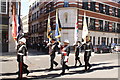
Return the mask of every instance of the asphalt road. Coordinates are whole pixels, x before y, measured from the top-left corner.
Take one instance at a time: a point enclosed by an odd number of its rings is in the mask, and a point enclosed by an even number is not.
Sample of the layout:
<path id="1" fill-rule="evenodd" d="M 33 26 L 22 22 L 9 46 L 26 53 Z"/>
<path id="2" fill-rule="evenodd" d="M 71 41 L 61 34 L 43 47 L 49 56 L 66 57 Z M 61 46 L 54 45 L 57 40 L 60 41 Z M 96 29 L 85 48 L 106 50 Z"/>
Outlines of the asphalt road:
<path id="1" fill-rule="evenodd" d="M 95 55 L 91 57 L 90 62 L 92 65 L 92 69 L 85 73 L 84 70 L 84 58 L 82 54 L 81 56 L 81 60 L 83 65 L 80 67 L 74 67 L 74 54 L 70 54 L 69 59 L 68 66 L 69 64 L 70 69 L 68 72 L 66 69 L 66 74 L 62 76 L 58 74 L 62 73 L 61 72 L 61 68 L 60 59 L 61 55 L 59 54 L 57 55 L 55 59 L 59 64 L 53 71 L 49 71 L 48 69 L 50 64 L 50 59 L 49 55 L 31 55 L 26 58 L 28 59 L 24 61 L 29 65 L 30 74 L 27 77 L 24 73 L 23 78 L 32 79 L 51 79 L 58 78 L 56 79 L 65 78 L 117 78 L 119 77 L 118 70 L 120 67 L 118 60 L 118 54 L 115 54 L 107 53 L 105 54 L 95 54 Z M 3 79 L 15 79 L 19 76 L 15 73 L 19 70 L 18 69 L 16 58 L 15 56 L 1 56 L 0 59 L 0 74 L 2 74 L 0 78 Z"/>

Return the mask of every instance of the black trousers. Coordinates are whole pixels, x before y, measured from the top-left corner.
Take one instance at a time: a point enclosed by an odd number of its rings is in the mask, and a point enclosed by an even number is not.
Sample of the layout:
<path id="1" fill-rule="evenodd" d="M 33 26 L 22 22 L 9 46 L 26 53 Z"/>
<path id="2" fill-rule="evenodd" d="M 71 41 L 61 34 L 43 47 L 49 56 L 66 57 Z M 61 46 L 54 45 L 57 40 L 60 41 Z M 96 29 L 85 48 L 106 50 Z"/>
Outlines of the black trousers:
<path id="1" fill-rule="evenodd" d="M 82 64 L 80 60 L 80 59 L 79 55 L 75 55 L 75 65 L 77 65 L 77 60 L 80 64 L 81 65 Z"/>
<path id="2" fill-rule="evenodd" d="M 22 61 L 23 71 L 23 73 L 28 73 L 29 71 L 27 68 L 29 67 L 23 62 L 25 61 Z M 20 55 L 17 55 L 17 60 L 19 64 L 20 62 Z"/>
<path id="3" fill-rule="evenodd" d="M 86 50 L 84 56 L 85 68 L 86 72 L 88 69 L 86 68 L 91 66 L 89 62 L 90 56 L 91 56 L 91 52 L 87 51 Z"/>
<path id="4" fill-rule="evenodd" d="M 62 67 L 62 73 L 65 73 L 65 69 L 69 69 L 68 65 L 66 65 L 66 62 L 63 62 Z"/>
<path id="5" fill-rule="evenodd" d="M 55 60 L 54 62 L 55 56 L 52 55 L 51 57 L 50 55 L 51 59 L 50 62 L 51 60 L 51 65 L 50 69 L 53 69 L 53 65 L 54 63 L 57 67 L 58 64 Z"/>

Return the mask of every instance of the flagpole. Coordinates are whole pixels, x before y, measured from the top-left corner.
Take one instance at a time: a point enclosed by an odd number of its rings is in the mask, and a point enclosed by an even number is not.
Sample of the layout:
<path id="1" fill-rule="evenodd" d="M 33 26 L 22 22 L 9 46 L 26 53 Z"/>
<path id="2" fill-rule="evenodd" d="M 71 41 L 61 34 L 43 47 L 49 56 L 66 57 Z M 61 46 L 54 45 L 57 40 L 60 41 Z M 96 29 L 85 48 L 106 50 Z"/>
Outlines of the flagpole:
<path id="1" fill-rule="evenodd" d="M 77 12 L 76 21 L 75 19 L 75 24 L 74 35 L 74 39 L 75 43 L 74 43 L 75 45 L 78 40 L 78 29 L 79 31 L 78 26 L 78 14 Z"/>
<path id="2" fill-rule="evenodd" d="M 50 14 L 49 12 L 48 18 L 47 31 L 47 37 L 49 40 L 49 42 L 50 44 L 52 32 L 50 22 Z"/>
<path id="3" fill-rule="evenodd" d="M 61 31 L 62 31 L 62 27 L 60 22 L 59 13 L 59 9 L 57 9 L 58 13 L 58 18 L 59 30 L 60 35 L 62 36 Z M 59 37 L 59 42 L 61 42 L 61 37 Z"/>

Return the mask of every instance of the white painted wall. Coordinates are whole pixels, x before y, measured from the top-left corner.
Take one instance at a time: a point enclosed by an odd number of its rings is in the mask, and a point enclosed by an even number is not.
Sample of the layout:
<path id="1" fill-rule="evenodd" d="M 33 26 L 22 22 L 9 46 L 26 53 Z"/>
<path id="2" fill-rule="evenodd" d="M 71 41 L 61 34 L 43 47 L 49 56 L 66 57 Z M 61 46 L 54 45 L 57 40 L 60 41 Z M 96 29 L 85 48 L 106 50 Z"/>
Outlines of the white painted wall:
<path id="1" fill-rule="evenodd" d="M 77 14 L 77 9 L 75 8 L 60 8 L 59 11 L 59 17 L 61 21 L 62 27 L 74 27 L 75 26 L 75 22 Z M 68 22 L 66 24 L 64 14 L 67 13 L 68 15 L 68 20 L 67 18 Z"/>

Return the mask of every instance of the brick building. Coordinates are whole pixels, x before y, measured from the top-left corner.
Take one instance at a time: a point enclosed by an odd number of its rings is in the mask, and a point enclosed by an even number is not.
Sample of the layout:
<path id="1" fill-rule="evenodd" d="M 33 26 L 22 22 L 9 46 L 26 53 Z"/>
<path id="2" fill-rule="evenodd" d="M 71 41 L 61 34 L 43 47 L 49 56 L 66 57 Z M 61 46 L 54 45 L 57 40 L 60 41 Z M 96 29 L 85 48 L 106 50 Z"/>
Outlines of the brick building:
<path id="1" fill-rule="evenodd" d="M 79 31 L 79 39 L 81 42 L 82 29 L 84 12 L 86 12 L 87 22 L 89 30 L 89 31 L 93 45 L 97 45 L 102 44 L 108 45 L 111 43 L 115 43 L 120 44 L 120 4 L 116 2 L 110 0 L 106 0 L 103 2 L 100 0 L 83 0 L 85 1 L 79 0 L 74 0 L 70 1 L 66 0 L 52 0 L 44 2 L 39 2 L 39 0 L 38 1 L 32 2 L 29 7 L 29 38 L 30 42 L 36 42 L 40 41 L 47 40 L 46 36 L 47 26 L 47 21 L 48 15 L 50 12 L 51 19 L 51 23 L 52 29 L 54 32 L 55 26 L 55 19 L 56 9 L 58 9 L 59 17 L 61 22 L 62 28 L 61 35 L 62 35 L 61 39 L 62 43 L 65 39 L 68 39 L 70 41 L 70 45 L 72 45 L 74 42 L 74 32 L 76 20 L 77 20 Z"/>

